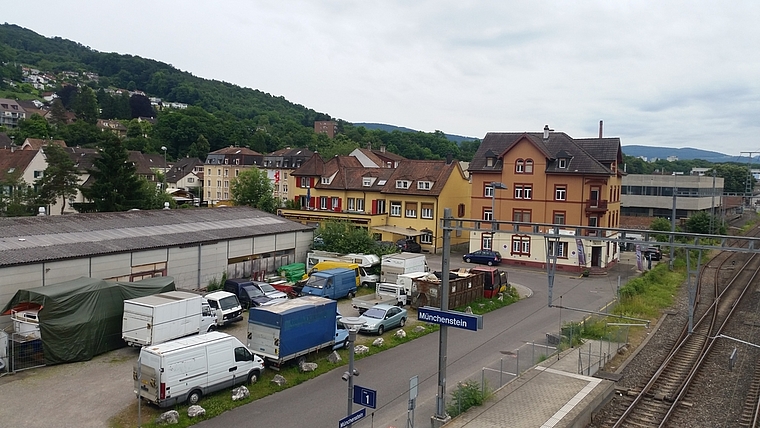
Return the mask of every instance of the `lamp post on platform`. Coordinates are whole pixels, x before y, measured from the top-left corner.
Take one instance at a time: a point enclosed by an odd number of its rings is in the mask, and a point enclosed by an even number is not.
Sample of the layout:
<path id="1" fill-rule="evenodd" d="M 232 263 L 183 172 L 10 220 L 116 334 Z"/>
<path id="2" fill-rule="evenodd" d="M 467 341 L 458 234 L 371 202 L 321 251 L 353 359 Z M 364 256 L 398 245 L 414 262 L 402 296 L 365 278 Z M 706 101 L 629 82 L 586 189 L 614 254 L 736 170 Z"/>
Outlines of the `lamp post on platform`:
<path id="1" fill-rule="evenodd" d="M 365 323 L 359 317 L 342 317 L 340 321 L 349 331 L 348 341 L 349 349 L 349 368 L 342 376 L 343 380 L 348 382 L 347 416 L 351 416 L 353 412 L 352 408 L 353 400 L 353 377 L 359 375 L 358 371 L 354 369 L 355 342 L 359 329 Z"/>
<path id="2" fill-rule="evenodd" d="M 165 194 L 166 190 L 166 183 L 167 163 L 167 157 L 166 159 L 167 151 L 167 147 L 162 145 L 161 150 L 163 150 L 164 158 L 163 179 L 162 186 L 162 190 Z"/>

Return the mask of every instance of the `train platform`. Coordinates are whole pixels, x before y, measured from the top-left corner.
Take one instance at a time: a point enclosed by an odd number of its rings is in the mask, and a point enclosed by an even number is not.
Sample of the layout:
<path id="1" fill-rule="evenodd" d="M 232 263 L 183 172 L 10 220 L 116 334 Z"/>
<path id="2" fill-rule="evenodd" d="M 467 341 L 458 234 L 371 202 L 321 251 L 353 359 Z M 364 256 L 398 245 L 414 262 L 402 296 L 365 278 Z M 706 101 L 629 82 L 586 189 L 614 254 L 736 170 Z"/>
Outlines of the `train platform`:
<path id="1" fill-rule="evenodd" d="M 584 428 L 590 421 L 592 412 L 607 402 L 614 392 L 615 381 L 605 378 L 601 372 L 593 376 L 609 356 L 599 350 L 607 347 L 607 342 L 589 341 L 581 346 L 568 350 L 537 364 L 497 390 L 493 394 L 482 406 L 474 407 L 443 425 L 446 428 L 495 428 L 499 427 L 522 428 Z M 612 379 L 616 375 L 609 374 Z"/>

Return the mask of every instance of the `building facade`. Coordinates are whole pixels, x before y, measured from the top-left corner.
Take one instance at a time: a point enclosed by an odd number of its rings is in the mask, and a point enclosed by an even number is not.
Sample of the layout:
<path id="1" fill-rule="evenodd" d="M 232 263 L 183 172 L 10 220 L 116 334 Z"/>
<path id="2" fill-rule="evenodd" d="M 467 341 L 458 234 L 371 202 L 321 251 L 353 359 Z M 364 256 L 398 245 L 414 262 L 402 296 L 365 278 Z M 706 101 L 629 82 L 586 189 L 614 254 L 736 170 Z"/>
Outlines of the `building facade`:
<path id="1" fill-rule="evenodd" d="M 623 158 L 619 138 L 574 139 L 565 133 L 552 131 L 546 126 L 543 133 L 487 133 L 469 167 L 472 186 L 472 218 L 483 221 L 481 231 L 470 232 L 470 250 L 491 249 L 500 251 L 504 263 L 543 267 L 547 264 L 547 244 L 544 237 L 530 232 L 549 233 L 550 226 L 537 227 L 533 224 L 561 225 L 560 242 L 548 249 L 558 256 L 557 269 L 576 270 L 587 268 L 606 268 L 620 258 L 616 246 L 608 242 L 593 239 L 598 236 L 614 238 L 615 232 L 585 230 L 582 236 L 575 236 L 576 230 L 572 225 L 615 228 L 619 226 L 621 182 L 623 174 L 619 169 Z M 531 224 L 507 231 L 491 231 L 490 219 Z"/>
<path id="2" fill-rule="evenodd" d="M 637 217 L 664 217 L 671 220 L 674 200 L 676 204 L 676 219 L 683 219 L 699 212 L 720 212 L 723 205 L 723 194 L 724 178 L 716 177 L 713 185 L 713 177 L 701 174 L 695 175 L 628 174 L 622 178 L 621 207 L 621 215 Z"/>
<path id="3" fill-rule="evenodd" d="M 294 170 L 300 167 L 315 154 L 310 150 L 303 148 L 284 148 L 268 154 L 263 157 L 263 168 L 266 172 L 269 179 L 272 184 L 273 192 L 274 197 L 282 204 L 291 199 L 290 189 L 292 185 L 290 181 L 290 176 Z"/>
<path id="4" fill-rule="evenodd" d="M 250 149 L 243 147 L 230 147 L 222 149 L 209 153 L 205 162 L 204 185 L 205 199 L 212 206 L 220 204 L 227 204 L 231 201 L 230 188 L 231 180 L 238 176 L 241 172 L 248 168 L 254 168 L 262 166 L 263 162 L 263 155 Z"/>

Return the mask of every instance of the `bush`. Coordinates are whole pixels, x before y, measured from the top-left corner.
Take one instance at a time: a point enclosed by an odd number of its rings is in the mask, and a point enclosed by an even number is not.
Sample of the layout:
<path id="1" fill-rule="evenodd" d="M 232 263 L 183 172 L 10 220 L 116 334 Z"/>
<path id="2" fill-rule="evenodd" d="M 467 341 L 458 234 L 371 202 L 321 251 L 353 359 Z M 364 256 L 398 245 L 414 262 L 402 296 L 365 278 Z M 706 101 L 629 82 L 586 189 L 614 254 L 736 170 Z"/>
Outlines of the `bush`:
<path id="1" fill-rule="evenodd" d="M 458 383 L 457 386 L 451 394 L 452 397 L 447 407 L 447 411 L 450 416 L 454 417 L 468 410 L 469 408 L 482 405 L 493 392 L 485 385 L 482 390 L 479 382 L 469 380 L 462 383 Z"/>

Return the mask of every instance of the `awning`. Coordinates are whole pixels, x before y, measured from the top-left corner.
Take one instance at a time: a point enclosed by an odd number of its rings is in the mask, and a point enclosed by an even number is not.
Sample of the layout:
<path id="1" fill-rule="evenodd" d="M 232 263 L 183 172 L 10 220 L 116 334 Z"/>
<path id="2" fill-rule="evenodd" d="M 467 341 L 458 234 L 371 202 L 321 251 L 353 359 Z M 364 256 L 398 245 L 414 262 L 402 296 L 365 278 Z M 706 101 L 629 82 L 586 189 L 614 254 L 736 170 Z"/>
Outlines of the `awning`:
<path id="1" fill-rule="evenodd" d="M 424 232 L 411 228 L 404 228 L 396 226 L 387 225 L 385 226 L 372 226 L 372 229 L 379 231 L 391 233 L 404 236 L 418 236 L 423 234 Z"/>

